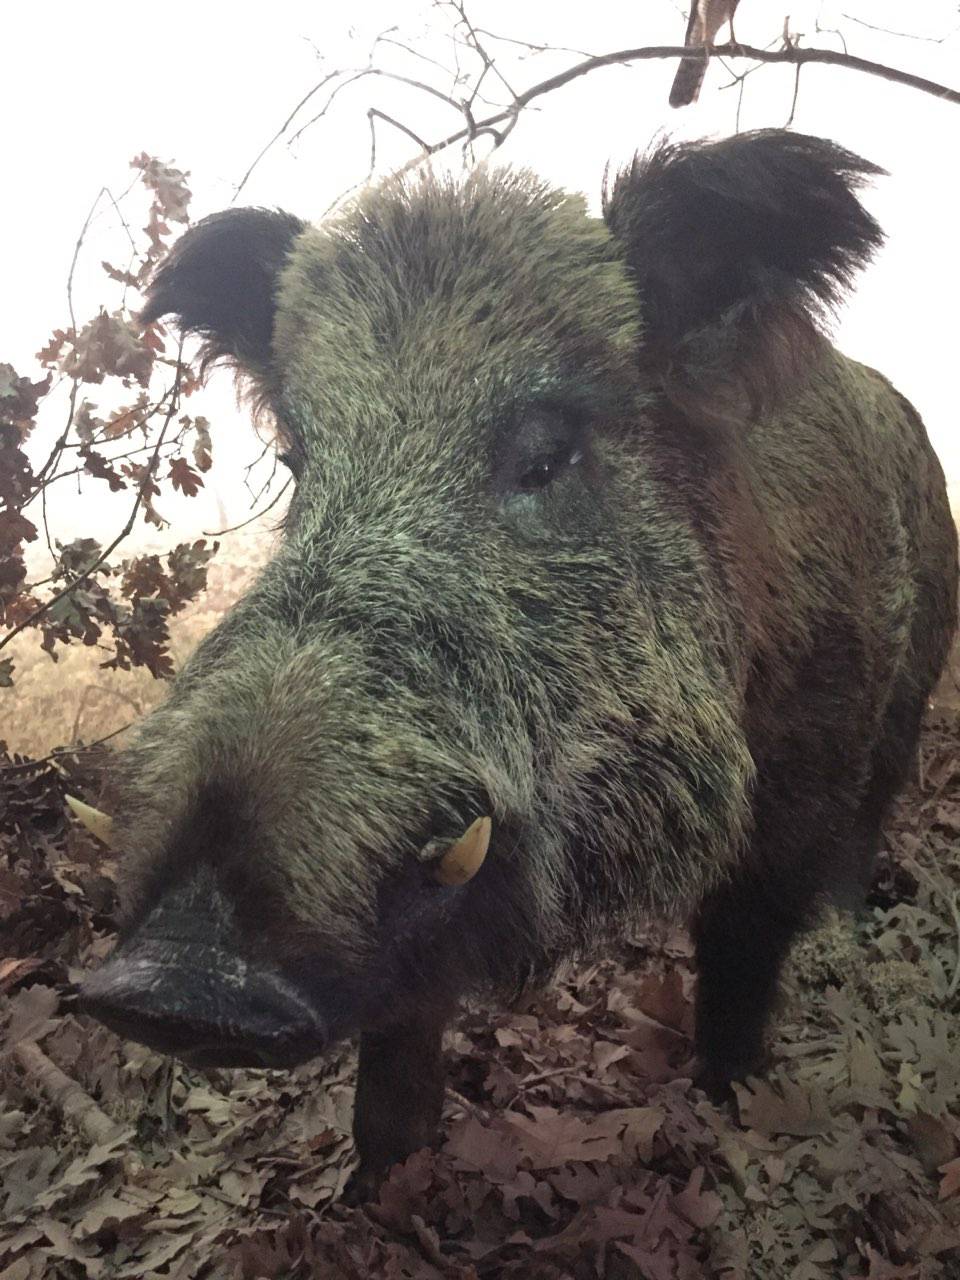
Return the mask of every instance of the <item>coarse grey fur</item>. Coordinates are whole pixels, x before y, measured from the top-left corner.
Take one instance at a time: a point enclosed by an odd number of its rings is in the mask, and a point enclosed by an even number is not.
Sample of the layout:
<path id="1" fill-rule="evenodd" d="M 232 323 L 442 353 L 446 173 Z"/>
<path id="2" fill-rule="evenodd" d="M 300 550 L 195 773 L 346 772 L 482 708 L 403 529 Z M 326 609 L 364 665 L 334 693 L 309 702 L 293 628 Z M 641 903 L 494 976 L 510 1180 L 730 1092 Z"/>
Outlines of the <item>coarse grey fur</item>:
<path id="1" fill-rule="evenodd" d="M 362 1034 L 359 1139 L 365 1166 L 381 1168 L 429 1136 L 437 1111 L 439 1029 L 464 993 L 512 989 L 650 914 L 693 920 L 701 971 L 697 1045 L 714 1087 L 755 1065 L 784 950 L 827 892 L 849 900 L 868 876 L 884 813 L 910 762 L 924 703 L 946 655 L 956 615 L 956 539 L 940 470 L 916 413 L 881 376 L 838 354 L 820 333 L 818 319 L 881 239 L 852 190 L 874 167 L 825 141 L 771 131 L 710 145 L 665 146 L 623 172 L 607 196 L 604 221 L 527 173 L 481 171 L 460 182 L 429 178 L 387 182 L 323 228 L 254 209 L 219 216 L 191 231 L 155 283 L 147 319 L 172 311 L 205 339 L 207 357 L 236 359 L 272 411 L 296 484 L 282 546 L 253 588 L 201 645 L 122 763 L 117 835 L 124 846 L 125 947 L 134 947 L 175 887 L 205 868 L 235 912 L 241 951 L 308 989 L 331 1036 Z M 490 854 L 473 881 L 453 891 L 430 888 L 418 857 L 489 812 L 495 823 Z M 390 1055 L 430 1080 L 430 1104 L 390 1102 Z"/>

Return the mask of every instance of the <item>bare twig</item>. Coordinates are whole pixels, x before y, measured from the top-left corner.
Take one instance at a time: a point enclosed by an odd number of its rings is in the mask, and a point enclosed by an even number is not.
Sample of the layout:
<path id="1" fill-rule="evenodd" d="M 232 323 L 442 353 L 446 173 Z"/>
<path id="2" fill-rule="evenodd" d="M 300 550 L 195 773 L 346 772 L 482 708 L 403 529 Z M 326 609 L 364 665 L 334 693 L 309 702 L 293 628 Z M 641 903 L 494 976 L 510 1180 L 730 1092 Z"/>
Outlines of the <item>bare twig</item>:
<path id="1" fill-rule="evenodd" d="M 484 28 L 476 27 L 477 33 L 495 41 L 523 47 L 535 54 L 546 53 L 567 53 L 583 58 L 589 58 L 595 56 L 588 51 L 572 47 L 554 45 L 540 44 L 498 34 Z"/>
<path id="2" fill-rule="evenodd" d="M 793 123 L 795 116 L 799 93 L 801 69 L 801 65 L 798 64 L 795 69 L 793 94 L 789 113 L 784 127 L 789 128 Z"/>
<path id="3" fill-rule="evenodd" d="M 205 537 L 217 538 L 241 529 L 265 516 L 280 501 L 292 482 L 292 477 L 285 482 L 283 486 L 267 506 L 240 523 L 217 531 L 202 531 Z"/>
<path id="4" fill-rule="evenodd" d="M 297 141 L 302 134 L 326 114 L 334 98 L 341 90 L 358 81 L 370 76 L 386 79 L 396 83 L 405 85 L 433 97 L 461 114 L 464 105 L 426 82 L 378 67 L 369 66 L 351 74 L 348 80 L 340 84 L 332 91 L 324 108 L 297 130 L 290 139 L 291 144 Z"/>
<path id="5" fill-rule="evenodd" d="M 336 70 L 323 78 L 304 95 L 289 113 L 286 119 L 276 132 L 263 147 L 251 163 L 238 184 L 234 189 L 233 200 L 235 201 L 247 183 L 250 177 L 265 155 L 284 134 L 300 111 L 307 102 L 318 93 L 332 80 L 342 73 Z"/>
<path id="6" fill-rule="evenodd" d="M 263 156 L 284 135 L 292 146 L 304 133 L 325 117 L 341 93 L 361 81 L 376 77 L 424 93 L 456 111 L 463 121 L 461 127 L 432 142 L 380 107 L 369 107 L 367 114 L 370 130 L 370 178 L 376 166 L 378 119 L 406 135 L 419 150 L 399 171 L 403 173 L 457 144 L 467 148 L 480 137 L 489 135 L 495 148 L 502 146 L 516 125 L 521 113 L 534 101 L 604 67 L 627 66 L 641 61 L 678 59 L 690 52 L 682 45 L 635 47 L 595 56 L 507 37 L 472 24 L 464 0 L 449 0 L 445 6 L 455 17 L 451 33 L 454 67 L 453 92 L 445 92 L 427 81 L 374 64 L 375 53 L 379 45 L 389 45 L 413 56 L 426 65 L 440 67 L 438 61 L 396 37 L 395 26 L 379 34 L 371 45 L 367 65 L 328 73 L 302 97 L 248 169 L 237 188 L 238 195 Z M 794 117 L 801 67 L 808 64 L 830 65 L 881 78 L 960 106 L 960 90 L 899 69 L 833 49 L 801 47 L 786 29 L 782 47 L 762 49 L 733 42 L 704 51 L 704 57 L 749 61 L 757 65 L 781 63 L 797 67 L 790 121 Z M 518 93 L 498 67 L 487 42 L 501 42 L 528 49 L 531 53 L 566 52 L 575 54 L 581 60 Z M 480 119 L 475 112 L 482 85 L 489 75 L 495 75 L 513 99 L 505 106 L 496 106 Z M 291 133 L 293 123 L 306 103 L 325 89 L 329 90 L 320 109 Z M 482 70 L 471 79 L 464 72 L 460 54 L 465 50 L 480 60 Z M 455 88 L 466 81 L 470 86 L 466 97 L 457 98 Z M 362 183 L 357 183 L 330 204 L 331 210 Z"/>
<path id="7" fill-rule="evenodd" d="M 450 67 L 416 49 L 416 48 L 386 34 L 381 34 L 376 39 L 375 43 L 393 45 L 411 56 L 419 59 L 441 71 L 445 75 L 449 75 Z"/>
<path id="8" fill-rule="evenodd" d="M 428 147 L 428 143 L 410 128 L 390 115 L 377 108 L 369 108 L 367 114 L 371 124 L 371 132 L 372 136 L 370 169 L 371 174 L 375 167 L 376 148 L 375 143 L 375 131 L 373 125 L 374 119 L 379 119 L 392 126 L 404 134 L 425 151 Z"/>
<path id="9" fill-rule="evenodd" d="M 453 1101 L 466 1112 L 483 1122 L 488 1124 L 492 1118 L 489 1111 L 468 1099 L 449 1085 L 445 1090 L 445 1096 Z"/>
<path id="10" fill-rule="evenodd" d="M 93 750 L 123 733 L 132 727 L 130 722 L 91 742 L 67 748 L 61 748 L 35 759 L 30 759 L 19 764 L 6 764 L 0 767 L 0 772 L 4 775 L 31 772 L 48 763 L 54 764 L 61 757 L 75 757 Z"/>
<path id="11" fill-rule="evenodd" d="M 80 384 L 79 379 L 73 378 L 71 382 L 71 389 L 69 399 L 67 422 L 46 460 L 34 477 L 35 483 L 39 486 L 48 472 L 55 464 L 61 455 L 73 424 L 76 406 L 76 401 Z"/>
<path id="12" fill-rule="evenodd" d="M 143 504 L 147 485 L 152 482 L 161 447 L 168 429 L 179 404 L 179 390 L 182 366 L 178 364 L 178 369 L 170 397 L 170 406 L 166 415 L 144 477 L 140 484 L 129 516 L 122 530 L 98 557 L 87 566 L 60 590 L 30 613 L 0 639 L 0 650 L 46 613 L 58 602 L 76 589 L 78 585 L 104 564 L 116 548 L 131 532 L 140 508 Z"/>
<path id="13" fill-rule="evenodd" d="M 495 59 L 492 58 L 480 40 L 477 32 L 466 13 L 465 5 L 458 0 L 451 0 L 454 9 L 459 15 L 462 25 L 466 28 L 469 45 L 481 59 L 484 67 L 484 73 L 479 77 L 473 93 L 469 100 L 471 106 L 476 99 L 484 76 L 487 72 L 493 72 L 505 87 L 511 98 L 515 100 L 517 96 L 516 92 L 496 65 Z"/>
<path id="14" fill-rule="evenodd" d="M 603 67 L 624 66 L 640 61 L 680 58 L 689 52 L 682 46 L 651 46 L 617 51 L 587 59 L 525 90 L 510 107 L 459 129 L 429 146 L 427 153 L 411 160 L 402 168 L 401 173 L 417 166 L 426 158 L 436 155 L 452 146 L 475 137 L 482 131 L 496 132 L 497 125 L 508 122 L 500 141 L 512 130 L 520 113 L 533 101 Z M 960 91 L 911 73 L 833 50 L 792 47 L 776 50 L 761 49 L 750 46 L 727 44 L 704 52 L 707 57 L 750 59 L 763 63 L 775 63 L 799 66 L 810 64 L 832 65 L 871 75 L 927 93 L 945 102 L 960 105 Z"/>
<path id="15" fill-rule="evenodd" d="M 873 24 L 865 20 L 844 12 L 841 16 L 846 20 L 871 30 L 898 38 L 911 39 L 923 42 L 942 44 L 954 34 L 959 29 L 955 27 L 943 35 L 938 37 L 924 35 L 892 29 Z"/>
<path id="16" fill-rule="evenodd" d="M 63 1114 L 77 1125 L 92 1144 L 107 1145 L 115 1142 L 127 1131 L 103 1112 L 77 1082 L 68 1076 L 33 1041 L 23 1041 L 13 1046 L 12 1055 L 30 1079 L 61 1110 Z"/>
<path id="17" fill-rule="evenodd" d="M 116 689 L 101 685 L 90 684 L 85 686 L 79 700 L 70 738 L 70 742 L 77 742 L 80 736 L 80 727 L 82 718 L 93 694 L 105 694 L 129 705 L 139 719 L 143 714 L 143 707 L 140 701 Z"/>
<path id="18" fill-rule="evenodd" d="M 35 491 L 20 510 L 25 510 L 35 499 L 38 493 L 42 495 L 42 502 L 47 489 L 55 482 L 74 475 L 90 475 L 88 469 L 83 465 L 58 472 L 47 480 L 41 488 Z M 125 460 L 150 451 L 155 447 L 147 443 L 124 453 L 111 455 L 108 460 L 111 464 Z M 179 436 L 167 441 L 171 447 L 168 453 L 163 455 L 164 459 L 176 454 L 181 444 L 181 437 Z"/>

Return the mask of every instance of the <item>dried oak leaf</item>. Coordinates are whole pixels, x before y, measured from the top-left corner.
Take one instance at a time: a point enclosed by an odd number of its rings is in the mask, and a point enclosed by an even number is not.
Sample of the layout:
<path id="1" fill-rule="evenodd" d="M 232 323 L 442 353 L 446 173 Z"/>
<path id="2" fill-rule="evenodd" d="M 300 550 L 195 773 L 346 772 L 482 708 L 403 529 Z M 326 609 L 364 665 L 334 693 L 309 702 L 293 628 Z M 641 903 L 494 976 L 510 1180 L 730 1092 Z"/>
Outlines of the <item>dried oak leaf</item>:
<path id="1" fill-rule="evenodd" d="M 40 401 L 50 389 L 53 377 L 49 374 L 41 382 L 33 383 L 28 378 L 18 375 L 13 367 L 6 363 L 0 363 L 0 419 L 16 428 L 20 439 L 24 439 L 33 427 Z"/>
<path id="2" fill-rule="evenodd" d="M 505 1123 L 502 1117 L 497 1117 L 489 1126 L 481 1123 L 475 1116 L 469 1114 L 450 1123 L 444 1149 L 460 1167 L 482 1171 L 488 1179 L 499 1182 L 515 1177 L 520 1161 L 520 1153 L 516 1135 Z"/>
<path id="3" fill-rule="evenodd" d="M 139 169 L 142 183 L 154 193 L 156 206 L 164 218 L 183 223 L 189 220 L 188 207 L 193 195 L 186 183 L 188 173 L 179 170 L 144 152 L 130 160 L 130 168 Z"/>
<path id="4" fill-rule="evenodd" d="M 827 1095 L 816 1087 L 806 1088 L 780 1074 L 777 1079 L 779 1091 L 769 1081 L 751 1078 L 749 1085 L 733 1084 L 738 1101 L 741 1122 L 747 1127 L 765 1135 L 786 1134 L 797 1136 L 808 1136 L 829 1131 L 833 1125 Z"/>
<path id="5" fill-rule="evenodd" d="M 127 483 L 117 472 L 104 456 L 91 448 L 87 447 L 78 450 L 78 457 L 82 460 L 84 469 L 88 473 L 93 476 L 107 481 L 112 492 L 116 492 L 127 488 Z"/>
<path id="6" fill-rule="evenodd" d="M 116 653 L 113 658 L 101 664 L 105 668 L 127 669 L 137 666 L 146 666 L 154 677 L 160 679 L 172 678 L 174 667 L 168 651 L 169 635 L 167 620 L 169 609 L 164 599 L 140 598 L 135 600 L 128 615 L 117 619 L 115 626 Z"/>
<path id="7" fill-rule="evenodd" d="M 102 259 L 101 266 L 110 279 L 129 287 L 135 288 L 139 288 L 143 281 L 142 277 L 140 273 L 134 274 L 127 269 L 116 268 L 106 261 Z"/>
<path id="8" fill-rule="evenodd" d="M 22 437 L 15 425 L 8 423 L 0 423 L 0 503 L 7 509 L 7 513 L 11 514 L 22 505 L 34 490 L 35 478 L 29 459 L 21 447 Z"/>
<path id="9" fill-rule="evenodd" d="M 110 313 L 102 312 L 76 332 L 70 330 L 65 333 L 57 331 L 55 342 L 41 353 L 41 361 L 46 367 L 54 363 L 69 377 L 88 383 L 102 383 L 105 377 L 116 376 L 127 386 L 133 378 L 144 387 L 148 385 L 153 368 L 154 353 L 145 342 L 135 323 L 120 312 Z"/>
<path id="10" fill-rule="evenodd" d="M 185 458 L 177 457 L 170 462 L 169 477 L 175 489 L 179 490 L 189 497 L 195 496 L 204 483 L 202 477 L 193 469 Z"/>
<path id="11" fill-rule="evenodd" d="M 105 426 L 104 421 L 94 415 L 97 405 L 84 398 L 76 409 L 73 416 L 73 426 L 81 443 L 89 445 Z"/>
<path id="12" fill-rule="evenodd" d="M 128 434 L 139 425 L 144 429 L 146 420 L 149 415 L 150 401 L 147 392 L 141 392 L 134 404 L 119 409 L 112 414 L 103 425 L 104 438 L 112 440 L 120 438 Z"/>
<path id="13" fill-rule="evenodd" d="M 196 435 L 193 451 L 194 464 L 200 472 L 207 472 L 212 464 L 212 446 L 209 422 L 204 416 L 198 416 L 192 419 L 186 418 L 180 420 L 186 424 L 193 427 Z"/>
<path id="14" fill-rule="evenodd" d="M 654 1107 L 622 1108 L 600 1113 L 587 1119 L 572 1113 L 562 1113 L 552 1107 L 538 1107 L 530 1105 L 530 1116 L 517 1113 L 506 1117 L 505 1122 L 518 1136 L 518 1147 L 522 1159 L 533 1169 L 552 1169 L 571 1161 L 605 1160 L 617 1156 L 642 1162 L 651 1159 L 653 1148 L 653 1139 L 663 1120 L 662 1109 Z"/>
<path id="15" fill-rule="evenodd" d="M 957 1194 L 960 1189 L 960 1158 L 956 1158 L 941 1166 L 938 1171 L 942 1174 L 938 1194 L 941 1201 Z"/>

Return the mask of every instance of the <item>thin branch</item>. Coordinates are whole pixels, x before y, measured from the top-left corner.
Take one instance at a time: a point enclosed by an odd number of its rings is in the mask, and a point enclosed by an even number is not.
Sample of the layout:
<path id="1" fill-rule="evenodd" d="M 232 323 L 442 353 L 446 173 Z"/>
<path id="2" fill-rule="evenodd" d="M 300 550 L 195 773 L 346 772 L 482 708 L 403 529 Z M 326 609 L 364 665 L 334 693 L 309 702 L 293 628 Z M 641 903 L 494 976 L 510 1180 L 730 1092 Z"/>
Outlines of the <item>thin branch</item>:
<path id="1" fill-rule="evenodd" d="M 270 472 L 260 489 L 254 494 L 248 482 L 252 467 L 246 468 L 245 486 L 251 495 L 250 509 L 254 508 L 260 500 L 263 495 L 272 486 L 280 460 L 278 452 L 274 449 L 272 455 L 272 463 Z"/>
<path id="2" fill-rule="evenodd" d="M 960 91 L 919 76 L 869 60 L 831 50 L 796 47 L 774 50 L 759 49 L 751 46 L 727 44 L 703 51 L 706 57 L 741 58 L 761 62 L 800 65 L 814 63 L 838 66 L 872 75 L 919 90 L 960 106 Z M 516 98 L 515 109 L 521 109 L 534 99 L 563 86 L 601 67 L 628 64 L 638 61 L 677 58 L 689 55 L 688 48 L 673 46 L 655 46 L 618 51 L 587 59 L 530 88 Z M 499 120 L 491 119 L 482 123 L 495 125 Z"/>
<path id="3" fill-rule="evenodd" d="M 75 757 L 95 749 L 131 728 L 133 722 L 130 722 L 89 743 L 55 750 L 42 757 L 27 760 L 18 764 L 5 764 L 0 767 L 0 774 L 5 775 L 17 773 L 28 773 L 48 763 L 52 763 L 61 757 Z"/>
<path id="4" fill-rule="evenodd" d="M 441 71 L 445 75 L 449 75 L 450 67 L 416 49 L 411 46 L 384 34 L 377 37 L 376 43 L 393 45 L 406 53 L 423 61 Z"/>
<path id="5" fill-rule="evenodd" d="M 51 559 L 55 560 L 56 558 L 52 543 L 49 526 L 47 510 L 47 492 L 49 485 L 59 477 L 56 475 L 41 486 L 40 490 L 41 496 L 41 508 L 42 522 L 45 540 Z M 30 500 L 36 495 L 34 493 L 24 506 L 28 505 Z M 23 507 L 20 508 L 22 513 Z"/>
<path id="6" fill-rule="evenodd" d="M 478 34 L 466 13 L 465 5 L 458 0 L 451 0 L 452 6 L 459 15 L 462 23 L 466 28 L 469 39 L 469 44 L 481 59 L 484 66 L 484 75 L 488 71 L 492 71 L 499 79 L 514 100 L 517 96 L 515 90 L 496 66 L 495 61 L 488 53 L 479 38 Z M 470 106 L 476 100 L 483 78 L 482 74 L 478 80 L 470 99 Z"/>
<path id="7" fill-rule="evenodd" d="M 325 85 L 342 73 L 337 69 L 322 79 L 305 94 L 291 111 L 281 126 L 263 147 L 251 163 L 239 183 L 234 190 L 233 201 L 237 199 L 254 171 L 267 153 L 283 135 L 289 127 L 293 120 L 310 99 L 323 89 Z"/>
<path id="8" fill-rule="evenodd" d="M 810 64 L 832 65 L 871 75 L 927 93 L 945 102 L 960 105 L 960 90 L 876 62 L 831 50 L 793 47 L 777 50 L 768 50 L 742 45 L 726 44 L 703 51 L 705 57 L 733 58 L 799 66 Z M 587 59 L 525 90 L 509 108 L 459 130 L 430 145 L 427 155 L 432 156 L 458 143 L 475 137 L 478 130 L 495 131 L 497 125 L 505 121 L 515 121 L 516 116 L 533 101 L 603 67 L 626 66 L 639 61 L 672 59 L 690 55 L 685 46 L 652 46 L 617 51 Z M 419 164 L 427 157 L 422 156 L 408 162 L 401 173 Z"/>
<path id="9" fill-rule="evenodd" d="M 801 71 L 802 69 L 799 63 L 795 69 L 793 94 L 789 114 L 784 126 L 786 129 L 792 126 L 795 116 L 798 100 Z"/>
<path id="10" fill-rule="evenodd" d="M 77 742 L 80 737 L 80 729 L 82 717 L 88 706 L 93 694 L 105 694 L 125 703 L 131 707 L 138 719 L 143 716 L 143 707 L 139 701 L 119 690 L 104 686 L 92 684 L 88 684 L 84 688 L 79 699 L 70 737 L 70 742 Z"/>
<path id="11" fill-rule="evenodd" d="M 35 609 L 0 639 L 0 650 L 46 613 L 58 602 L 76 589 L 78 585 L 104 564 L 116 548 L 131 532 L 143 501 L 147 484 L 152 482 L 160 452 L 167 431 L 179 406 L 179 389 L 182 366 L 178 365 L 178 370 L 171 393 L 170 405 L 145 475 L 138 488 L 137 495 L 126 523 L 121 531 L 105 550 L 61 589 Z"/>
<path id="12" fill-rule="evenodd" d="M 67 422 L 43 465 L 34 477 L 38 487 L 50 469 L 57 461 L 61 455 L 72 427 L 76 408 L 76 402 L 81 380 L 75 377 L 71 382 L 71 389 L 69 398 Z"/>
<path id="13" fill-rule="evenodd" d="M 204 537 L 218 538 L 241 529 L 265 516 L 280 500 L 292 482 L 292 478 L 289 478 L 277 494 L 266 507 L 255 513 L 246 520 L 236 525 L 212 532 L 203 530 Z"/>
<path id="14" fill-rule="evenodd" d="M 88 229 L 102 196 L 109 194 L 107 189 L 104 185 L 97 194 L 86 217 L 76 242 L 67 281 L 67 300 L 72 329 L 76 332 L 76 320 L 73 302 L 73 283 L 79 255 Z"/>
<path id="15" fill-rule="evenodd" d="M 589 58 L 595 56 L 585 50 L 572 47 L 538 44 L 524 40 L 497 34 L 487 29 L 479 27 L 475 29 L 479 35 L 483 35 L 496 41 L 519 46 L 525 48 L 534 54 L 547 53 L 566 53 L 575 55 L 582 58 Z"/>
<path id="16" fill-rule="evenodd" d="M 49 479 L 42 488 L 44 492 L 49 486 L 58 481 L 74 475 L 97 477 L 84 466 L 78 466 L 68 470 L 60 471 Z M 110 465 L 152 450 L 153 446 L 147 443 L 127 452 L 110 456 L 106 460 Z M 163 461 L 174 455 L 182 444 L 182 433 L 166 442 L 170 447 L 169 452 L 163 455 Z M 20 510 L 25 510 L 29 503 L 34 501 L 35 493 Z"/>
<path id="17" fill-rule="evenodd" d="M 32 1041 L 22 1041 L 13 1047 L 12 1054 L 32 1083 L 40 1088 L 54 1104 L 58 1106 L 64 1115 L 77 1125 L 91 1143 L 106 1146 L 114 1145 L 133 1132 L 114 1121 L 102 1111 L 92 1097 L 74 1080 L 68 1076 Z"/>
<path id="18" fill-rule="evenodd" d="M 958 28 L 953 28 L 940 37 L 928 36 L 888 28 L 874 24 L 845 12 L 840 15 L 846 20 L 876 32 L 889 35 L 898 38 L 911 39 L 923 42 L 941 44 L 954 35 Z"/>
<path id="19" fill-rule="evenodd" d="M 410 128 L 390 115 L 377 108 L 370 108 L 366 112 L 371 123 L 371 130 L 373 134 L 373 119 L 379 119 L 392 126 L 404 134 L 425 151 L 428 149 L 429 144 Z M 374 171 L 376 154 L 375 145 L 375 133 L 371 151 L 370 174 Z"/>
<path id="20" fill-rule="evenodd" d="M 815 29 L 817 35 L 834 35 L 839 41 L 844 53 L 848 53 L 848 48 L 845 35 L 842 31 L 836 28 L 831 28 L 821 27 L 818 22 Z"/>
<path id="21" fill-rule="evenodd" d="M 334 98 L 342 89 L 355 82 L 370 76 L 380 77 L 396 83 L 403 84 L 434 97 L 458 113 L 462 112 L 462 104 L 453 98 L 425 82 L 377 67 L 370 66 L 354 73 L 331 93 L 324 108 L 292 135 L 290 142 L 291 146 L 300 136 L 326 113 Z"/>

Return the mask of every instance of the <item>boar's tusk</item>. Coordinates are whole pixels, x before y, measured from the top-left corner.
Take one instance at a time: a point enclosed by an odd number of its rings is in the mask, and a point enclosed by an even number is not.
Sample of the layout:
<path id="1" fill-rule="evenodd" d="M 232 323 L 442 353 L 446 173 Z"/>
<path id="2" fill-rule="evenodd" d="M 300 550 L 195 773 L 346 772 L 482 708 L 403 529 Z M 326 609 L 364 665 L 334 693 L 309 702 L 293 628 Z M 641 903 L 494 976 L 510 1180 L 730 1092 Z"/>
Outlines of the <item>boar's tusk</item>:
<path id="1" fill-rule="evenodd" d="M 94 835 L 106 845 L 110 845 L 112 841 L 113 820 L 108 815 L 70 795 L 65 795 L 66 803 L 76 818 Z"/>
<path id="2" fill-rule="evenodd" d="M 434 875 L 437 881 L 446 886 L 459 886 L 465 884 L 476 874 L 483 862 L 488 850 L 491 836 L 492 824 L 490 817 L 483 817 L 474 821 L 458 842 L 451 846 L 438 862 L 434 871 Z"/>

